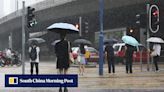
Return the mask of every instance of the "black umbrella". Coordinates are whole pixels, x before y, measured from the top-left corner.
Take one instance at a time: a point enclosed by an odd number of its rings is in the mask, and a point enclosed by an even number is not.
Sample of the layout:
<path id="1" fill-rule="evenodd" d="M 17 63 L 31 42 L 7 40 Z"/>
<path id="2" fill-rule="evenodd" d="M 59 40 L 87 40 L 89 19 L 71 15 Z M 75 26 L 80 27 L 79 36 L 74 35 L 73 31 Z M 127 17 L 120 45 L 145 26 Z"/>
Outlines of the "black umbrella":
<path id="1" fill-rule="evenodd" d="M 104 44 L 113 44 L 118 42 L 118 40 L 113 38 L 109 38 L 111 39 L 106 39 L 104 40 Z"/>
<path id="2" fill-rule="evenodd" d="M 73 33 L 78 33 L 79 31 L 74 25 L 67 23 L 55 23 L 53 24 L 47 28 L 48 30 L 53 32 L 60 33 L 72 34 Z"/>
<path id="3" fill-rule="evenodd" d="M 26 43 L 30 45 L 31 44 L 40 44 L 46 42 L 43 38 L 30 38 L 29 40 L 28 38 L 28 43 Z"/>
<path id="4" fill-rule="evenodd" d="M 76 44 L 80 44 L 89 45 L 93 44 L 88 40 L 84 39 L 77 39 L 73 42 Z"/>

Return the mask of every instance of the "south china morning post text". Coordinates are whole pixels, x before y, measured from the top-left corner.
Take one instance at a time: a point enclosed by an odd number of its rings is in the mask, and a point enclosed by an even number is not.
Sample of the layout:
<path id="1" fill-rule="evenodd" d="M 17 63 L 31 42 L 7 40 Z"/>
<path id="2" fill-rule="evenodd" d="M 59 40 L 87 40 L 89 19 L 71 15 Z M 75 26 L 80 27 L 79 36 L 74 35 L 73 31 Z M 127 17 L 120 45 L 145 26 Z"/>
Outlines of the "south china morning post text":
<path id="1" fill-rule="evenodd" d="M 72 75 L 68 74 L 70 75 L 5 75 L 5 87 L 78 87 L 78 76 L 76 75 Z"/>
<path id="2" fill-rule="evenodd" d="M 31 78 L 29 79 L 19 79 L 19 83 L 58 83 L 62 84 L 67 83 L 73 83 L 73 79 L 40 79 L 36 78 L 32 79 Z"/>

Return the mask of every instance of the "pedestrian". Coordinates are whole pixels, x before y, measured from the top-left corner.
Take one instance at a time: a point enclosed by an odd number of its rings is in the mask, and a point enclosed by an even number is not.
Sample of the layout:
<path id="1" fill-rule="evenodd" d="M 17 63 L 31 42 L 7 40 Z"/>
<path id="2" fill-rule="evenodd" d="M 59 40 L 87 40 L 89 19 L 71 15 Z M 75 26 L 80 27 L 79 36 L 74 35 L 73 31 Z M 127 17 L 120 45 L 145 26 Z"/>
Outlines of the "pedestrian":
<path id="1" fill-rule="evenodd" d="M 59 70 L 59 74 L 67 74 L 68 70 L 68 69 L 70 66 L 69 57 L 69 53 L 71 50 L 69 49 L 71 49 L 69 41 L 68 41 L 65 39 L 66 35 L 66 33 L 60 33 L 60 38 L 61 40 L 60 41 L 56 43 L 55 47 L 55 51 L 57 59 L 57 64 L 56 68 Z M 64 92 L 68 92 L 68 91 L 67 87 L 64 87 Z M 62 87 L 60 87 L 59 90 L 59 92 L 62 92 Z"/>
<path id="2" fill-rule="evenodd" d="M 36 75 L 40 74 L 39 73 L 39 57 L 40 49 L 38 45 L 34 42 L 33 44 L 32 42 L 32 46 L 29 47 L 29 51 L 30 61 L 30 66 L 31 70 L 30 68 L 31 75 L 33 75 L 33 71 L 34 65 L 36 70 Z"/>
<path id="3" fill-rule="evenodd" d="M 153 60 L 155 67 L 155 71 L 158 72 L 159 72 L 158 63 L 160 55 L 161 49 L 161 45 L 159 44 L 154 44 L 153 46 L 153 50 L 151 54 L 152 58 L 153 56 Z"/>
<path id="4" fill-rule="evenodd" d="M 134 46 L 132 46 L 127 44 L 125 45 L 126 53 L 125 51 L 126 63 L 126 73 L 133 73 L 132 68 L 133 54 L 134 50 L 135 52 Z"/>
<path id="5" fill-rule="evenodd" d="M 115 64 L 114 53 L 114 49 L 112 45 L 113 44 L 107 44 L 105 47 L 105 51 L 107 56 L 108 66 L 108 73 L 112 73 L 111 72 L 115 73 Z"/>
<path id="6" fill-rule="evenodd" d="M 12 65 L 12 59 L 11 61 L 12 57 L 12 53 L 11 48 L 7 48 L 6 51 L 6 58 L 8 63 Z"/>
<path id="7" fill-rule="evenodd" d="M 84 47 L 84 44 L 80 44 L 79 50 L 78 53 L 80 54 L 78 54 L 79 68 L 79 75 L 82 75 L 82 77 L 85 71 L 85 67 L 86 61 L 85 55 L 86 51 Z"/>

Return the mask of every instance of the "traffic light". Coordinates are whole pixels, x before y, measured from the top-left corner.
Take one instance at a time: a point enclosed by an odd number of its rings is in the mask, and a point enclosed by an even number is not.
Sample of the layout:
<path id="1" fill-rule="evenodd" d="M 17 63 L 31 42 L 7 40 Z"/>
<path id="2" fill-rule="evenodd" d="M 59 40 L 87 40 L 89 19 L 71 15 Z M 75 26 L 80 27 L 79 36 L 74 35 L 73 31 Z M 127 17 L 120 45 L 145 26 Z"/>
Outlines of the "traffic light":
<path id="1" fill-rule="evenodd" d="M 89 29 L 89 23 L 88 22 L 84 22 L 85 29 L 85 33 L 88 33 Z"/>
<path id="2" fill-rule="evenodd" d="M 75 24 L 75 27 L 78 29 L 80 29 L 80 25 L 79 24 Z"/>
<path id="3" fill-rule="evenodd" d="M 149 11 L 149 26 L 150 30 L 152 33 L 156 33 L 159 29 L 159 9 L 157 5 L 151 5 Z"/>
<path id="4" fill-rule="evenodd" d="M 136 24 L 140 25 L 140 20 L 141 22 L 140 18 L 140 14 L 136 14 Z"/>
<path id="5" fill-rule="evenodd" d="M 30 27 L 28 28 L 32 27 L 37 24 L 37 21 L 36 21 L 34 13 L 35 9 L 36 8 L 28 7 L 27 8 L 27 27 Z"/>
<path id="6" fill-rule="evenodd" d="M 135 24 L 139 27 L 144 27 L 142 28 L 146 27 L 146 14 L 142 13 L 143 14 L 136 14 L 135 18 L 136 16 L 136 19 L 135 22 L 136 20 Z"/>

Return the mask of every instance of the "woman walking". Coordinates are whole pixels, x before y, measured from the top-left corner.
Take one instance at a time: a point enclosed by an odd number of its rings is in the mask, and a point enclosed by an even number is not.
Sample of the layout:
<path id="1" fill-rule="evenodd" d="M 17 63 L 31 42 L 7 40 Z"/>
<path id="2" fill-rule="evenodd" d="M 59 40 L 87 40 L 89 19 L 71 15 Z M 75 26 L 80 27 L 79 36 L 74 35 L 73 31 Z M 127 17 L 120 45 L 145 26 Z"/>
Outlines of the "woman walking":
<path id="1" fill-rule="evenodd" d="M 79 53 L 78 59 L 79 63 L 79 74 L 82 75 L 83 75 L 85 71 L 85 67 L 86 61 L 85 56 L 86 50 L 85 52 L 84 44 L 80 44 Z"/>

